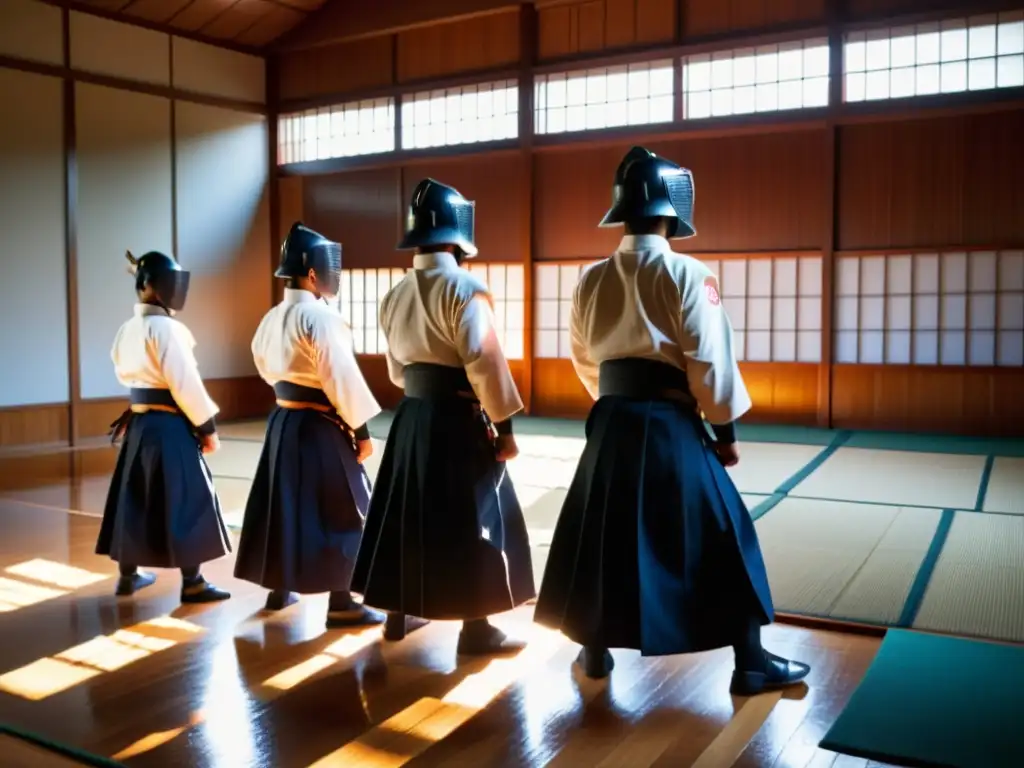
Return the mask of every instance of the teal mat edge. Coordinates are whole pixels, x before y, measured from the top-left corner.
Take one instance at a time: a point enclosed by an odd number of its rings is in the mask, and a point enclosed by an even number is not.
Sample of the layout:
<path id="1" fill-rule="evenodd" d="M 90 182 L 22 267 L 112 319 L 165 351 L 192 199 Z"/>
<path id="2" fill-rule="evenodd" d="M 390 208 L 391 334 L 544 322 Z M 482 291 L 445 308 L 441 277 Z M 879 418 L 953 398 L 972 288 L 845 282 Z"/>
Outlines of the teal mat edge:
<path id="1" fill-rule="evenodd" d="M 850 717 L 847 713 L 856 705 L 863 705 L 862 699 L 870 703 L 872 699 L 869 685 L 878 685 L 874 678 L 883 676 L 878 672 L 879 660 L 892 664 L 888 657 L 904 651 L 906 645 L 919 643 L 932 644 L 932 654 L 922 654 L 920 649 L 916 649 L 916 658 L 936 655 L 935 648 L 946 651 L 955 647 L 978 649 L 986 647 L 1001 655 L 1016 654 L 1024 651 L 1024 646 L 981 637 L 971 637 L 920 631 L 904 628 L 890 628 L 886 633 L 871 664 L 851 696 L 818 744 L 819 748 L 868 760 L 900 765 L 909 768 L 1019 768 L 1019 750 L 1014 752 L 1009 762 L 1002 760 L 994 762 L 984 749 L 977 749 L 967 761 L 952 762 L 945 755 L 941 762 L 880 748 L 865 747 L 844 742 L 843 730 L 849 726 L 844 720 Z M 1007 707 L 1004 700 L 1003 708 L 1011 718 L 1013 707 Z M 856 742 L 853 738 L 846 736 L 846 740 Z M 1017 726 L 1014 718 L 1010 726 Z"/>
<path id="2" fill-rule="evenodd" d="M 126 768 L 125 764 L 116 761 L 110 758 L 95 755 L 79 748 L 64 744 L 32 732 L 4 723 L 0 723 L 0 734 L 5 734 L 81 762 L 85 764 L 99 768 Z"/>

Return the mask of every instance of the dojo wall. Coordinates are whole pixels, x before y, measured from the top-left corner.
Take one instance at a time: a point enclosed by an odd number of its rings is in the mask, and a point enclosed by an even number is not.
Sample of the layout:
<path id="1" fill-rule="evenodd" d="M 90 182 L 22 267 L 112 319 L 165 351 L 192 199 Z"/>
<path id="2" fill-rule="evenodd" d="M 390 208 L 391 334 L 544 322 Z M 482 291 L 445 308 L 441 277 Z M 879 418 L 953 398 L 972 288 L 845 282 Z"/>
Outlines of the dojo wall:
<path id="1" fill-rule="evenodd" d="M 695 170 L 697 238 L 675 244 L 710 264 L 718 273 L 755 404 L 750 420 L 857 428 L 1019 434 L 1024 415 L 1024 191 L 1024 87 L 936 89 L 961 92 L 847 103 L 842 44 L 847 34 L 882 40 L 900 25 L 931 24 L 946 35 L 973 14 L 1010 11 L 1002 20 L 1024 19 L 1023 3 L 922 2 L 918 0 L 801 0 L 782 4 L 745 0 L 545 0 L 511 9 L 497 0 L 448 0 L 434 4 L 334 4 L 290 34 L 273 62 L 271 79 L 281 114 L 277 192 L 282 228 L 299 216 L 343 242 L 353 324 L 362 340 L 362 367 L 383 402 L 394 402 L 399 393 L 388 383 L 374 317 L 379 297 L 408 264 L 408 255 L 394 252 L 411 187 L 423 176 L 434 175 L 476 200 L 481 268 L 498 268 L 496 297 L 521 354 L 511 364 L 532 414 L 582 416 L 590 405 L 566 355 L 567 302 L 580 267 L 613 251 L 621 232 L 595 227 L 610 201 L 610 183 L 617 163 L 630 146 L 638 142 Z M 684 58 L 802 40 L 831 43 L 828 106 L 687 120 L 680 71 Z M 551 73 L 630 66 L 669 61 L 675 76 L 671 123 L 554 134 L 535 131 L 534 88 Z M 407 105 L 421 97 L 465 93 L 487 84 L 518 86 L 518 136 L 489 144 L 425 147 L 416 136 L 426 118 Z M 305 134 L 294 117 L 386 108 L 398 117 L 342 136 L 326 123 Z M 1021 57 L 1011 43 L 997 65 L 1017 73 Z M 997 66 L 994 57 L 970 73 Z"/>
<path id="2" fill-rule="evenodd" d="M 75 441 L 104 434 L 110 421 L 124 408 L 126 393 L 114 377 L 109 351 L 118 326 L 131 315 L 135 295 L 123 253 L 159 250 L 174 253 L 193 276 L 189 304 L 181 316 L 197 336 L 197 357 L 212 394 L 228 417 L 264 412 L 267 402 L 247 352 L 252 333 L 271 301 L 268 137 L 264 59 L 30 0 L 5 0 L 0 6 L 0 100 L 5 116 L 0 127 L 0 324 L 0 359 L 4 360 L 0 389 L 0 446 Z"/>

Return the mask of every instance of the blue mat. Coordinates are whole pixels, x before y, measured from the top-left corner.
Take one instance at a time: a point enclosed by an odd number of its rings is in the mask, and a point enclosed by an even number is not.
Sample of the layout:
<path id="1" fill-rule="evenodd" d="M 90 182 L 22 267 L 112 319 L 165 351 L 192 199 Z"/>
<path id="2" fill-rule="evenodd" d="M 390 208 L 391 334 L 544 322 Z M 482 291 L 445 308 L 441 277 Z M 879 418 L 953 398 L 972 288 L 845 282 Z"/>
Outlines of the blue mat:
<path id="1" fill-rule="evenodd" d="M 890 630 L 880 647 L 877 656 L 843 712 L 819 745 L 824 749 L 870 759 L 923 768 L 1024 768 L 1024 648 L 900 630 Z"/>

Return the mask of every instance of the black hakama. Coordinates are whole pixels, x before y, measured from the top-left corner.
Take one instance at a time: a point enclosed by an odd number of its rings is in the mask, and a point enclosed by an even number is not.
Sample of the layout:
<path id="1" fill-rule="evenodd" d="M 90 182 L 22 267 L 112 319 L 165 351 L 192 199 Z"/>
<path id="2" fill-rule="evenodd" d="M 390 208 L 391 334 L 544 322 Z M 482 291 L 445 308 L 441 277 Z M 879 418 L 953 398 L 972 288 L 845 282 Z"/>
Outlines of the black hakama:
<path id="1" fill-rule="evenodd" d="M 405 396 L 397 407 L 376 481 L 353 579 L 353 590 L 363 594 L 365 603 L 385 610 L 430 619 L 477 619 L 514 608 L 535 596 L 530 548 L 524 517 L 504 463 L 497 461 L 490 427 L 463 369 L 417 363 L 405 369 Z"/>
<path id="2" fill-rule="evenodd" d="M 751 624 L 769 624 L 774 615 L 767 576 L 753 522 L 733 482 L 709 445 L 710 438 L 688 392 L 684 372 L 667 365 L 645 360 L 620 360 L 601 364 L 600 393 L 586 424 L 586 445 L 557 522 L 536 608 L 535 620 L 587 647 L 636 649 L 649 656 L 701 651 L 735 644 Z M 674 391 L 679 397 L 665 397 L 665 391 Z"/>
<path id="3" fill-rule="evenodd" d="M 330 413 L 310 408 L 276 406 L 269 417 L 264 445 L 246 506 L 234 575 L 268 589 L 306 594 L 348 591 L 370 496 L 370 484 L 365 471 L 357 459 L 352 433 L 331 408 Z M 332 407 L 323 391 L 282 382 L 274 387 L 279 400 Z"/>
<path id="4" fill-rule="evenodd" d="M 123 441 L 111 482 L 95 552 L 126 565 L 163 568 L 190 568 L 221 557 L 231 551 L 211 473 L 203 455 L 194 428 L 180 411 L 152 409 L 141 413 L 128 412 L 118 423 L 127 423 Z M 168 389 L 131 390 L 132 404 L 178 409 Z"/>

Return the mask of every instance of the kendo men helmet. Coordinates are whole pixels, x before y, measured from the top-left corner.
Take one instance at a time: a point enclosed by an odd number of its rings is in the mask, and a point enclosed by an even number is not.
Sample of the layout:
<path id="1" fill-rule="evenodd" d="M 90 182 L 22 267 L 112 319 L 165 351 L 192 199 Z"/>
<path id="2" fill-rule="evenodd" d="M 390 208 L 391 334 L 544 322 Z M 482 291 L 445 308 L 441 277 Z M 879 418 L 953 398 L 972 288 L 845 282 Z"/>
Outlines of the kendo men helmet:
<path id="1" fill-rule="evenodd" d="M 646 218 L 666 217 L 672 220 L 668 234 L 668 238 L 687 238 L 696 234 L 693 222 L 694 188 L 692 172 L 637 145 L 627 153 L 619 165 L 615 175 L 612 205 L 598 226 L 609 227 Z"/>
<path id="2" fill-rule="evenodd" d="M 279 266 L 273 275 L 280 278 L 298 278 L 307 277 L 310 270 L 314 272 L 323 293 L 336 297 L 340 289 L 342 257 L 342 245 L 330 240 L 299 222 L 294 222 L 281 247 Z"/>
<path id="3" fill-rule="evenodd" d="M 130 251 L 126 251 L 126 257 L 131 265 L 130 271 L 135 277 L 136 292 L 140 293 L 147 288 L 151 289 L 157 301 L 166 309 L 172 311 L 180 311 L 185 305 L 190 282 L 190 273 L 182 269 L 172 256 L 156 251 L 150 251 L 137 258 L 132 255 Z"/>
<path id="4" fill-rule="evenodd" d="M 415 188 L 408 211 L 404 236 L 397 246 L 397 250 L 407 250 L 444 245 L 454 245 L 466 259 L 477 255 L 478 250 L 474 242 L 475 202 L 468 200 L 452 187 L 429 178 L 421 181 Z"/>

